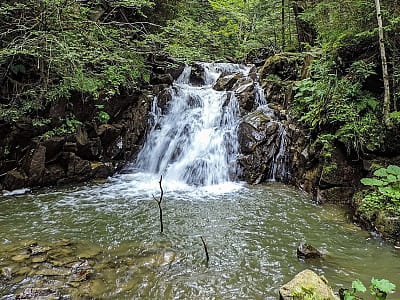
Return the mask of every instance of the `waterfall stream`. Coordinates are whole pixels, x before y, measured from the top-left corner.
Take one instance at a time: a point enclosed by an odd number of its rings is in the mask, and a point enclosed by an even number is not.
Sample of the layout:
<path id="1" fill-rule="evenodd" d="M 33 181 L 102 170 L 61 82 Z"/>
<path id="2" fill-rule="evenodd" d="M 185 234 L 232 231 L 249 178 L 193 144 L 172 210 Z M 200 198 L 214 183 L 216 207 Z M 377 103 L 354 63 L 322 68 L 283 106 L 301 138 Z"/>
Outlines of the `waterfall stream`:
<path id="1" fill-rule="evenodd" d="M 191 79 L 193 72 L 191 66 L 186 67 L 180 76 L 168 90 L 170 100 L 165 108 L 161 108 L 156 96 L 152 106 L 150 128 L 146 141 L 136 160 L 135 167 L 141 171 L 162 175 L 170 180 L 183 182 L 187 184 L 206 186 L 219 184 L 237 179 L 239 171 L 237 160 L 239 155 L 238 126 L 241 118 L 240 105 L 236 95 L 245 91 L 249 86 L 254 85 L 254 103 L 256 107 L 262 108 L 268 114 L 273 115 L 272 110 L 268 108 L 263 91 L 257 81 L 247 80 L 251 68 L 243 65 L 224 63 L 202 63 L 202 81 L 200 85 Z M 284 141 L 286 135 L 284 128 L 280 126 L 280 141 L 268 175 L 268 179 L 275 180 L 277 173 L 287 172 L 285 164 L 279 162 L 285 154 Z M 229 90 L 218 91 L 212 88 L 220 76 L 232 76 L 240 73 L 245 82 L 237 86 L 235 91 Z M 281 174 L 278 178 L 283 178 L 286 176 Z"/>

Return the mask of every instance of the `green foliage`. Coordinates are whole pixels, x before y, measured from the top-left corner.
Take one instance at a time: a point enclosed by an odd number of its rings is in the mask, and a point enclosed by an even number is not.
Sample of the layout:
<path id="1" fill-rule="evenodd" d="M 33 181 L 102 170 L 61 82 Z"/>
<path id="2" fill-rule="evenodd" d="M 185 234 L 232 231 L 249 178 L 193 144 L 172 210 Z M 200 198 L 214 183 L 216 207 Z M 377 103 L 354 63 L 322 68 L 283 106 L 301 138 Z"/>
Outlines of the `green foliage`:
<path id="1" fill-rule="evenodd" d="M 394 284 L 389 281 L 385 279 L 378 280 L 374 278 L 371 278 L 370 293 L 375 296 L 375 299 L 382 300 L 386 299 L 388 293 L 392 292 L 397 288 Z M 359 280 L 352 281 L 352 288 L 344 291 L 343 295 L 345 300 L 362 299 L 356 296 L 357 293 L 365 293 L 367 290 L 363 283 Z"/>
<path id="2" fill-rule="evenodd" d="M 99 112 L 98 113 L 97 117 L 100 122 L 104 124 L 108 122 L 110 118 L 110 116 L 107 112 L 101 111 Z"/>
<path id="3" fill-rule="evenodd" d="M 163 45 L 163 49 L 167 52 L 183 61 L 226 59 L 228 57 L 239 59 L 244 57 L 251 51 L 273 44 L 277 47 L 282 44 L 280 29 L 281 7 L 282 0 L 265 1 L 257 0 L 212 0 L 208 1 L 191 0 L 174 3 L 175 17 L 169 20 L 162 32 L 153 36 Z M 285 7 L 284 14 L 286 14 L 287 21 L 285 34 L 288 46 L 295 46 L 295 31 L 294 18 L 290 16 L 291 12 L 290 7 Z"/>
<path id="4" fill-rule="evenodd" d="M 400 216 L 400 167 L 395 165 L 390 165 L 386 168 L 380 168 L 375 171 L 372 178 L 365 178 L 361 179 L 361 183 L 372 188 L 372 190 L 365 195 L 361 204 L 362 208 L 372 211 L 377 210 L 381 210 L 386 212 L 391 215 Z"/>
<path id="5" fill-rule="evenodd" d="M 380 125 L 378 105 L 379 103 L 372 94 L 363 90 L 362 85 L 366 78 L 373 73 L 373 65 L 360 61 L 353 62 L 346 75 L 339 78 L 335 71 L 334 63 L 332 59 L 325 59 L 314 63 L 311 68 L 312 72 L 312 77 L 299 82 L 295 88 L 296 92 L 294 99 L 294 105 L 292 109 L 302 123 L 313 132 L 329 137 L 330 143 L 337 141 L 342 142 L 347 148 L 349 152 L 354 152 L 358 153 L 366 149 L 371 150 L 376 149 L 380 143 Z"/>
<path id="6" fill-rule="evenodd" d="M 361 0 L 322 0 L 324 1 L 319 1 L 313 6 L 306 10 L 306 11 L 301 17 L 306 21 L 314 25 L 318 33 L 319 42 L 324 49 L 328 50 L 335 49 L 342 45 L 343 41 L 348 37 L 352 37 L 360 35 L 378 35 L 374 30 L 376 26 L 375 6 L 373 1 Z"/>
<path id="7" fill-rule="evenodd" d="M 352 282 L 352 288 L 344 291 L 343 297 L 344 295 L 344 300 L 352 300 L 356 298 L 356 293 L 362 292 L 366 292 L 367 290 L 363 283 L 359 280 L 356 280 Z"/>
<path id="8" fill-rule="evenodd" d="M 371 294 L 376 296 L 376 299 L 382 300 L 386 299 L 388 293 L 392 292 L 396 289 L 395 285 L 389 281 L 385 279 L 378 280 L 374 278 L 371 279 L 371 284 L 370 288 Z"/>
<path id="9" fill-rule="evenodd" d="M 141 81 L 148 81 L 149 73 L 146 68 L 143 52 L 146 46 L 137 38 L 141 31 L 122 17 L 126 14 L 142 14 L 142 9 L 153 6 L 153 2 L 148 0 L 100 1 L 89 2 L 79 1 L 45 0 L 36 1 L 32 0 L 15 1 L 7 0 L 0 3 L 0 76 L 3 80 L 2 100 L 0 104 L 0 119 L 13 122 L 25 114 L 32 117 L 40 116 L 41 112 L 52 103 L 61 99 L 69 99 L 74 94 L 79 93 L 82 100 L 107 100 L 125 90 L 135 89 Z M 68 132 L 73 126 L 66 125 L 55 131 Z M 122 12 L 119 16 L 116 12 Z"/>

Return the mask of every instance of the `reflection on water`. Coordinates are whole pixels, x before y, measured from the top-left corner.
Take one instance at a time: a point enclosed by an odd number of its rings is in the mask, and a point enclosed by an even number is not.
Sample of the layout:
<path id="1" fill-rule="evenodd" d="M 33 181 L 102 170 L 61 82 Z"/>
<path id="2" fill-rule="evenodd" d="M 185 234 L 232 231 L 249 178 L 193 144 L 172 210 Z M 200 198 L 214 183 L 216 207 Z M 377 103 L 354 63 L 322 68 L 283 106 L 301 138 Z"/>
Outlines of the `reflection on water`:
<path id="1" fill-rule="evenodd" d="M 274 183 L 261 186 L 248 186 L 230 183 L 212 187 L 192 187 L 175 182 L 163 182 L 165 194 L 163 202 L 165 223 L 165 233 L 159 234 L 158 207 L 152 196 L 159 196 L 158 178 L 145 174 L 122 174 L 101 185 L 80 186 L 62 190 L 51 190 L 19 196 L 7 196 L 0 198 L 0 296 L 10 299 L 27 291 L 27 286 L 31 288 L 44 283 L 44 277 L 50 282 L 67 281 L 59 284 L 59 293 L 111 299 L 275 299 L 278 287 L 304 269 L 310 268 L 326 277 L 335 290 L 343 286 L 349 286 L 352 280 L 359 278 L 367 285 L 372 277 L 389 279 L 400 287 L 400 252 L 382 240 L 372 238 L 365 232 L 348 222 L 345 210 L 330 206 L 319 207 L 313 204 L 309 196 L 289 187 Z M 303 239 L 328 253 L 324 260 L 299 261 L 296 256 L 296 247 Z M 211 260 L 207 266 L 200 236 L 204 237 L 208 245 Z M 39 257 L 28 247 L 51 247 Z M 70 246 L 53 246 L 62 239 L 72 242 Z M 22 240 L 34 240 L 37 245 L 22 246 Z M 72 281 L 82 273 L 89 274 L 81 281 Z M 60 272 L 64 270 L 65 274 L 52 275 L 51 280 L 47 278 L 49 272 Z M 15 275 L 22 267 L 26 268 L 22 275 Z"/>

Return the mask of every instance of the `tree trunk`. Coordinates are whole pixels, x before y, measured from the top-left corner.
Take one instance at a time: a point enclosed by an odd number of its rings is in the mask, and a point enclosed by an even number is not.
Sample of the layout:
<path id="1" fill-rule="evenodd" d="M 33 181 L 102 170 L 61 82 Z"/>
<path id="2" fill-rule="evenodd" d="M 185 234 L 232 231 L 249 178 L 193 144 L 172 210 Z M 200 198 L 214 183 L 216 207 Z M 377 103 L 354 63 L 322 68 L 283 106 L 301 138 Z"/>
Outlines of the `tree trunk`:
<path id="1" fill-rule="evenodd" d="M 285 46 L 286 48 L 285 39 L 285 0 L 281 0 L 281 26 L 282 44 L 282 49 L 284 52 Z"/>
<path id="2" fill-rule="evenodd" d="M 301 19 L 301 15 L 304 11 L 309 2 L 309 5 L 315 5 L 313 1 L 306 1 L 292 0 L 292 7 L 295 19 L 297 35 L 298 36 L 299 50 L 304 50 L 304 44 L 308 44 L 314 46 L 317 34 L 313 26 L 309 23 Z"/>
<path id="3" fill-rule="evenodd" d="M 387 125 L 389 120 L 390 102 L 390 96 L 389 77 L 387 65 L 387 61 L 385 51 L 384 35 L 383 28 L 382 16 L 381 15 L 380 0 L 375 0 L 377 19 L 378 24 L 379 42 L 383 74 L 384 90 L 383 116 L 385 122 Z"/>

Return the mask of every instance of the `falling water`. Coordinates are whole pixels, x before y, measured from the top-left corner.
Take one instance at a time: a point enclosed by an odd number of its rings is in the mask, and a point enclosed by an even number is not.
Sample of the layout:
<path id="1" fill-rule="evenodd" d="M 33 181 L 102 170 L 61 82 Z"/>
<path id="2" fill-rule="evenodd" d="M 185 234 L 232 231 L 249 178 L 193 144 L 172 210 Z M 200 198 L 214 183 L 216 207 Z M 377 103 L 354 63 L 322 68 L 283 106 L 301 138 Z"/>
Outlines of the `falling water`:
<path id="1" fill-rule="evenodd" d="M 137 167 L 141 170 L 164 175 L 170 180 L 182 181 L 189 184 L 200 185 L 211 185 L 229 181 L 237 174 L 236 160 L 238 153 L 238 143 L 236 131 L 239 118 L 239 104 L 233 92 L 217 91 L 212 88 L 221 73 L 241 73 L 245 75 L 249 72 L 249 68 L 240 65 L 230 64 L 202 64 L 204 71 L 204 86 L 195 86 L 190 83 L 191 68 L 187 67 L 169 90 L 171 97 L 166 114 L 162 114 L 156 98 L 153 105 L 152 114 L 154 118 L 152 127 L 145 144 L 137 157 Z"/>

